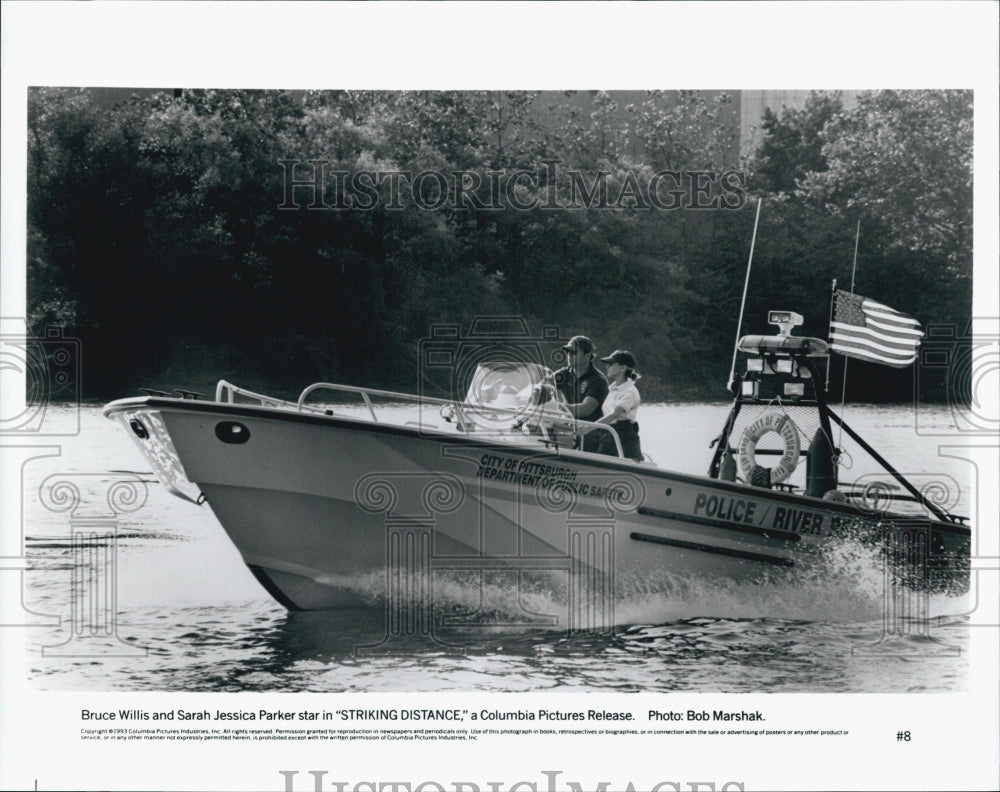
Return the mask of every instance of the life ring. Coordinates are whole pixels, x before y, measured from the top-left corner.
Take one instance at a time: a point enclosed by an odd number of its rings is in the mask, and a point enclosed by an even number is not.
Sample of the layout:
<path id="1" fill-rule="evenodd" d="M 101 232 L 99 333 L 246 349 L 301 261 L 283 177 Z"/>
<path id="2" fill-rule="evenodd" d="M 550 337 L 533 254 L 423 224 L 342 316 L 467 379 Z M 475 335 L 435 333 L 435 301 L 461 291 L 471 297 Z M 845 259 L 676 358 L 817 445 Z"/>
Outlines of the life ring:
<path id="1" fill-rule="evenodd" d="M 757 466 L 755 454 L 757 444 L 762 437 L 771 432 L 779 433 L 784 441 L 784 450 L 779 464 L 770 471 L 770 484 L 782 483 L 788 479 L 800 461 L 800 441 L 797 427 L 787 414 L 773 411 L 761 417 L 746 428 L 741 439 L 739 449 L 739 462 L 745 477 L 750 481 L 753 469 Z"/>

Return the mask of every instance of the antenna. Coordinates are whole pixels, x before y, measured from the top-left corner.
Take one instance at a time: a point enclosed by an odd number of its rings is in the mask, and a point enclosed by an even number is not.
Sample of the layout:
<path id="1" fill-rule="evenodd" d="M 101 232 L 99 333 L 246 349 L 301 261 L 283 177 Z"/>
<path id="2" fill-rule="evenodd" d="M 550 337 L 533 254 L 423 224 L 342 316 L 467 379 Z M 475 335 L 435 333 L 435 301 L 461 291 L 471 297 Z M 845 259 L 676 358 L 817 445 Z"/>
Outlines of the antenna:
<path id="1" fill-rule="evenodd" d="M 829 338 L 832 326 L 833 313 L 836 296 L 837 278 L 832 279 L 830 305 L 828 319 L 828 338 Z M 830 357 L 828 357 L 826 363 L 826 374 L 824 386 L 824 393 L 829 393 L 830 377 Z"/>
<path id="2" fill-rule="evenodd" d="M 745 305 L 758 225 L 760 215 L 762 199 L 759 197 L 757 206 L 748 262 L 742 299 L 733 353 L 730 373 L 727 386 L 727 390 L 732 390 L 735 374 L 736 359 L 743 319 Z"/>

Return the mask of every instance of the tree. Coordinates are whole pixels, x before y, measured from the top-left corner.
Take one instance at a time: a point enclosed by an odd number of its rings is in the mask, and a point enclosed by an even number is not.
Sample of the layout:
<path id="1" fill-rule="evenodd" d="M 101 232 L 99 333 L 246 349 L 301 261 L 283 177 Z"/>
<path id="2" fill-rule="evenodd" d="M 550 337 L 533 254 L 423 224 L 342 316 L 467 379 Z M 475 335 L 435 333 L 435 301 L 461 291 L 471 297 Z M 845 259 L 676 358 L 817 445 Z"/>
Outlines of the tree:
<path id="1" fill-rule="evenodd" d="M 827 169 L 810 173 L 803 179 L 802 191 L 837 214 L 873 219 L 887 250 L 921 253 L 949 268 L 950 275 L 963 280 L 971 278 L 973 109 L 971 91 L 950 90 L 946 91 L 881 91 L 861 94 L 855 107 L 832 116 L 820 132 Z"/>
<path id="2" fill-rule="evenodd" d="M 821 133 L 831 118 L 843 110 L 843 105 L 839 94 L 812 92 L 802 109 L 783 108 L 780 116 L 766 107 L 762 124 L 764 138 L 757 156 L 755 186 L 760 191 L 773 194 L 794 192 L 807 174 L 827 171 L 826 158 L 822 151 L 824 143 Z"/>
<path id="3" fill-rule="evenodd" d="M 971 308 L 972 218 L 972 95 L 966 91 L 881 91 L 860 94 L 854 107 L 838 109 L 836 98 L 813 95 L 802 110 L 788 110 L 770 119 L 751 189 L 761 191 L 766 199 L 754 275 L 755 294 L 783 294 L 808 307 L 806 332 L 825 337 L 829 295 L 825 287 L 836 277 L 842 289 L 855 285 L 856 291 L 917 317 L 923 324 L 946 323 L 965 333 Z M 867 398 L 906 393 L 911 374 L 869 365 L 860 392 Z M 920 378 L 925 398 L 942 387 L 932 376 Z M 860 227 L 857 269 L 852 269 L 854 238 Z"/>
<path id="4" fill-rule="evenodd" d="M 699 91 L 643 95 L 504 92 L 319 92 L 186 90 L 135 97 L 109 108 L 83 90 L 35 89 L 29 92 L 28 277 L 32 333 L 58 323 L 85 342 L 89 395 L 119 394 L 123 384 L 167 378 L 179 385 L 221 376 L 294 390 L 305 379 L 330 379 L 388 386 L 412 386 L 417 344 L 436 322 L 467 323 L 478 314 L 519 314 L 533 326 L 558 324 L 566 333 L 590 333 L 603 350 L 628 345 L 641 361 L 647 398 L 716 395 L 729 364 L 754 216 L 753 196 L 765 196 L 743 332 L 762 331 L 767 308 L 792 308 L 807 315 L 806 333 L 825 335 L 830 279 L 849 277 L 856 219 L 863 214 L 858 290 L 928 321 L 955 321 L 968 315 L 971 225 L 971 97 L 961 92 L 886 92 L 864 96 L 848 111 L 835 95 L 815 95 L 800 109 L 767 117 L 765 143 L 755 164 L 739 161 L 733 98 Z M 720 175 L 729 168 L 735 177 L 756 173 L 740 193 L 720 194 Z M 430 174 L 423 187 L 443 190 L 439 202 L 411 194 L 419 173 Z M 301 185 L 289 201 L 288 162 Z M 322 194 L 310 193 L 319 168 Z M 508 193 L 505 178 L 521 176 Z"/>

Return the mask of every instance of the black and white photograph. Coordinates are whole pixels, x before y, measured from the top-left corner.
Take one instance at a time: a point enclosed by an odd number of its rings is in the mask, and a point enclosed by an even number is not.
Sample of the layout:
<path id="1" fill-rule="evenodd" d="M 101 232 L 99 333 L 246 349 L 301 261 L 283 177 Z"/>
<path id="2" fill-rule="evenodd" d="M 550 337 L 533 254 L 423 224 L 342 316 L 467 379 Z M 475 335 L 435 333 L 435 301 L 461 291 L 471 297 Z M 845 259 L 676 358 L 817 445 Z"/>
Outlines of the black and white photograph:
<path id="1" fill-rule="evenodd" d="M 35 4 L 4 4 L 2 358 L 0 437 L 3 494 L 1 786 L 6 789 L 515 790 L 994 789 L 998 778 L 998 517 L 1000 310 L 997 285 L 997 41 L 984 33 L 996 4 L 269 3 L 57 4 L 69 16 L 52 25 Z M 716 40 L 677 42 L 721 13 Z"/>

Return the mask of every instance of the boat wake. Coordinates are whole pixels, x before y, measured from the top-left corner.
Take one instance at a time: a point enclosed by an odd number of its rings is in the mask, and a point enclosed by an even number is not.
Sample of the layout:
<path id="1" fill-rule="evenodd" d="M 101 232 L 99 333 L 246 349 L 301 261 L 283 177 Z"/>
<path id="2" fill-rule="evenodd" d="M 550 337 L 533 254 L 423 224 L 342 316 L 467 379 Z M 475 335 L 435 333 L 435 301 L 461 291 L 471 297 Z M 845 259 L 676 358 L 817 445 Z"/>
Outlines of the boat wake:
<path id="1" fill-rule="evenodd" d="M 970 611 L 969 593 L 950 594 L 910 588 L 893 579 L 876 546 L 848 541 L 826 547 L 816 563 L 792 571 L 784 570 L 750 581 L 696 576 L 685 570 L 658 570 L 639 579 L 617 580 L 614 602 L 583 601 L 572 591 L 568 574 L 507 570 L 434 572 L 424 584 L 400 591 L 398 585 L 390 597 L 392 581 L 384 572 L 319 578 L 317 582 L 351 589 L 365 608 L 382 610 L 405 626 L 432 620 L 438 627 L 508 630 L 581 630 L 576 624 L 589 624 L 598 631 L 613 626 L 673 623 L 694 618 L 851 623 L 881 620 L 895 624 L 965 617 Z"/>

